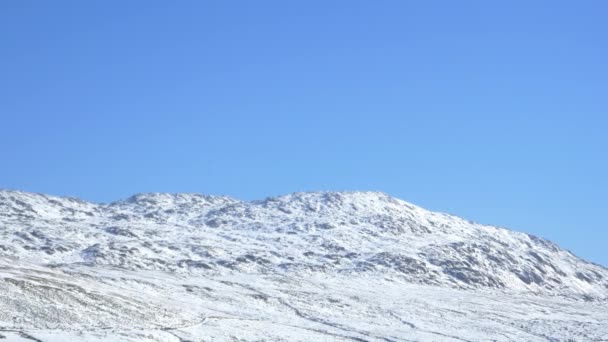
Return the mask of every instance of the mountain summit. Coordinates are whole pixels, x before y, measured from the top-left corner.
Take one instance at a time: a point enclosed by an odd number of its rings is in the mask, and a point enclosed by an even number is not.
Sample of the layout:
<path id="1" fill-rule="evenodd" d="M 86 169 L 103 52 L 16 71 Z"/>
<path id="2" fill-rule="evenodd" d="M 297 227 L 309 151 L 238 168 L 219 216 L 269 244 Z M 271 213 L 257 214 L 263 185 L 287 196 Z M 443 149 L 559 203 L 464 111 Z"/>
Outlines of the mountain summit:
<path id="1" fill-rule="evenodd" d="M 262 290 L 284 286 L 283 290 L 310 281 L 312 287 L 331 288 L 337 284 L 349 284 L 351 296 L 363 296 L 356 288 L 369 290 L 381 283 L 394 292 L 382 295 L 391 300 L 404 295 L 395 284 L 402 284 L 404 290 L 432 289 L 443 296 L 453 293 L 462 296 L 499 296 L 546 300 L 552 299 L 593 307 L 605 304 L 608 298 L 608 269 L 583 260 L 542 238 L 501 228 L 474 223 L 454 216 L 429 211 L 379 192 L 322 192 L 298 193 L 247 202 L 225 197 L 190 194 L 146 193 L 108 204 L 96 204 L 75 199 L 4 190 L 0 194 L 0 256 L 5 274 L 0 275 L 0 322 L 13 320 L 5 331 L 23 331 L 67 324 L 71 306 L 79 326 L 94 330 L 105 324 L 120 326 L 111 315 L 97 319 L 87 316 L 87 304 L 115 308 L 115 317 L 131 317 L 137 329 L 150 329 L 153 325 L 180 326 L 204 316 L 196 307 L 189 312 L 171 312 L 171 306 L 154 302 L 164 296 L 170 301 L 176 292 L 194 296 L 214 309 L 231 306 L 232 300 L 213 298 L 213 286 L 201 284 L 213 281 L 227 293 L 237 288 L 257 298 L 247 310 L 276 310 L 287 308 L 309 324 L 322 326 L 326 333 L 336 338 L 368 340 L 379 338 L 387 331 L 400 336 L 399 331 L 388 329 L 376 336 L 367 329 L 343 329 L 342 323 L 328 322 L 297 306 L 313 306 L 312 297 L 302 293 L 271 295 Z M 136 303 L 115 297 L 117 291 L 136 291 L 140 289 L 155 295 L 153 303 L 146 303 L 140 292 Z M 429 328 L 415 330 L 417 324 L 409 322 L 412 336 L 446 339 L 454 338 Z M 408 308 L 387 309 L 378 302 L 377 314 L 392 321 L 396 311 Z M 504 333 L 530 334 L 543 337 L 543 333 L 528 327 Z M 356 303 L 334 303 L 330 301 L 322 307 L 341 311 L 345 304 L 356 308 Z M 22 301 L 5 295 L 11 291 L 23 294 Z M 159 307 L 166 311 L 165 316 L 154 313 Z M 562 336 L 576 336 L 574 329 Z M 309 326 L 306 334 L 316 334 Z M 182 331 L 167 335 L 188 334 Z"/>

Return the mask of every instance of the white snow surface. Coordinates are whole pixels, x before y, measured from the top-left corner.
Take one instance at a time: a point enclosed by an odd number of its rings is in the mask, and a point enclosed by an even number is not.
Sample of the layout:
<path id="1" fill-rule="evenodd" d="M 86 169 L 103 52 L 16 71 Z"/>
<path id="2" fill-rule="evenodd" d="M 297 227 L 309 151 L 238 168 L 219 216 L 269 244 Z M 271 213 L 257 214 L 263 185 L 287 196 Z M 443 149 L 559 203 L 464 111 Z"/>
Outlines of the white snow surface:
<path id="1" fill-rule="evenodd" d="M 581 259 L 544 239 L 511 230 L 479 224 L 445 214 L 432 212 L 379 192 L 322 192 L 300 193 L 249 202 L 224 197 L 189 194 L 148 193 L 108 204 L 96 204 L 74 199 L 0 189 L 0 340 L 17 341 L 276 341 L 608 341 L 608 269 Z"/>

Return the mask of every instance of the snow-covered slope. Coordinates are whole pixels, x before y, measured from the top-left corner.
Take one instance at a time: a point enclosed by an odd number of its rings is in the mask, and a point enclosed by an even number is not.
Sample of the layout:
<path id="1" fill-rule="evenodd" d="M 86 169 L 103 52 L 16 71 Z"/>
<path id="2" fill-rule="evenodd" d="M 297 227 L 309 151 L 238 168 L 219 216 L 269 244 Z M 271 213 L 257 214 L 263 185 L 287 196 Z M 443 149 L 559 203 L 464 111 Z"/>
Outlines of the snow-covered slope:
<path id="1" fill-rule="evenodd" d="M 140 194 L 111 204 L 94 204 L 75 199 L 4 190 L 0 194 L 0 333 L 15 339 L 30 337 L 45 340 L 76 338 L 70 331 L 80 330 L 86 340 L 101 338 L 144 340 L 195 340 L 203 336 L 276 339 L 435 340 L 463 339 L 528 340 L 556 338 L 608 339 L 608 269 L 582 260 L 542 238 L 495 227 L 478 224 L 449 215 L 432 212 L 377 192 L 327 192 L 299 193 L 253 202 L 194 194 Z"/>

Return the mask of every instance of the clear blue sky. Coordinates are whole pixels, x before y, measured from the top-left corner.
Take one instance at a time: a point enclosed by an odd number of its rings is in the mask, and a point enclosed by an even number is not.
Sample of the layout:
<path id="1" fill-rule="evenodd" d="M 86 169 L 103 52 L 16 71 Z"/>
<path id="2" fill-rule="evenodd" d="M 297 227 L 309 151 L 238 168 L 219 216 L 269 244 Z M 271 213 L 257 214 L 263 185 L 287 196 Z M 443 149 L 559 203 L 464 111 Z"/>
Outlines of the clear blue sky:
<path id="1" fill-rule="evenodd" d="M 604 1 L 87 1 L 43 1 L 7 0 L 0 2 L 0 187 L 109 201 L 140 192 L 198 192 L 254 199 L 296 191 L 321 190 L 379 190 L 428 208 L 547 237 L 582 256 L 608 266 L 608 157 L 608 4 Z"/>

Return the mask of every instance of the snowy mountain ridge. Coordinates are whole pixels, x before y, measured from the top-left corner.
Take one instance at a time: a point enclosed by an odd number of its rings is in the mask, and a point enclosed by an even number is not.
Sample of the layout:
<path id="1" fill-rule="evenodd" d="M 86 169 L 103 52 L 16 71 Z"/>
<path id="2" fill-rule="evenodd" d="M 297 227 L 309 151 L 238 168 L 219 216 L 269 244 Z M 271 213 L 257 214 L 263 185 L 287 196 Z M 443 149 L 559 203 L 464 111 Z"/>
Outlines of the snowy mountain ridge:
<path id="1" fill-rule="evenodd" d="M 220 273 L 234 271 L 259 272 L 325 272 L 373 274 L 377 273 L 404 278 L 411 282 L 459 288 L 492 288 L 534 292 L 555 295 L 580 295 L 590 299 L 608 298 L 608 271 L 600 266 L 584 261 L 546 240 L 526 234 L 474 223 L 449 215 L 431 212 L 381 193 L 373 192 L 329 192 L 297 193 L 258 201 L 244 202 L 229 198 L 192 194 L 137 194 L 125 200 L 100 205 L 74 199 L 3 190 L 0 194 L 0 219 L 5 244 L 0 244 L 0 252 L 5 255 L 50 264 L 81 262 L 117 266 L 132 269 L 166 270 L 174 272 Z"/>
<path id="2" fill-rule="evenodd" d="M 0 189 L 0 334 L 21 338 L 23 333 L 46 341 L 76 329 L 115 340 L 180 341 L 215 335 L 218 339 L 245 338 L 318 340 L 319 336 L 333 340 L 482 340 L 490 336 L 497 340 L 536 340 L 576 338 L 599 341 L 608 336 L 608 269 L 583 260 L 542 238 L 501 228 L 479 224 L 450 215 L 429 211 L 379 192 L 321 192 L 299 193 L 247 202 L 221 196 L 158 193 L 140 194 L 113 203 L 97 204 L 76 199 Z M 444 327 L 444 317 L 452 317 L 452 325 Z"/>

